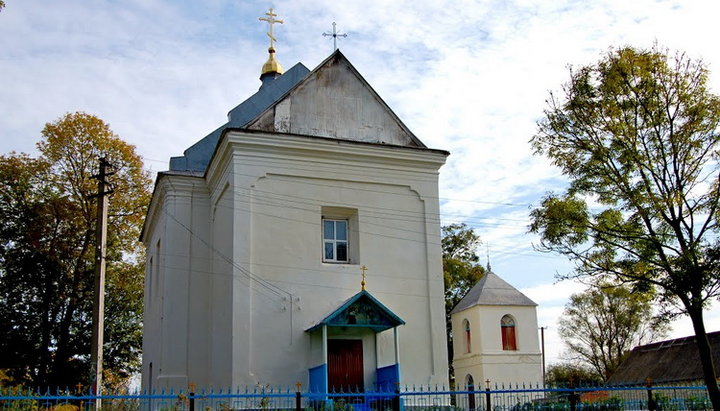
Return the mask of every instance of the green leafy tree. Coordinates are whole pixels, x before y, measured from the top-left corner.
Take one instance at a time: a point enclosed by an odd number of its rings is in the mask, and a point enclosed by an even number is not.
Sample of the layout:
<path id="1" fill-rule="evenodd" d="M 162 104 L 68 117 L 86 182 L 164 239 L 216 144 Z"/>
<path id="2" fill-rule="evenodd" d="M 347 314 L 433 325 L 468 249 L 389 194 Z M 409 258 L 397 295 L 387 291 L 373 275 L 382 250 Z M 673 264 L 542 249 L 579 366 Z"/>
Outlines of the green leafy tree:
<path id="1" fill-rule="evenodd" d="M 599 282 L 584 292 L 572 295 L 559 322 L 559 334 L 569 349 L 571 357 L 588 365 L 604 380 L 608 379 L 621 363 L 632 348 L 665 336 L 667 332 L 667 322 L 661 317 L 654 317 L 652 305 L 653 299 L 652 293 L 638 292 L 625 285 L 616 285 L 605 282 Z"/>
<path id="2" fill-rule="evenodd" d="M 78 383 L 88 384 L 94 278 L 96 202 L 91 196 L 97 189 L 97 181 L 90 177 L 97 172 L 98 159 L 104 155 L 115 167 L 111 182 L 114 188 L 110 203 L 107 255 L 105 345 L 105 367 L 110 381 L 121 383 L 138 368 L 141 337 L 143 271 L 140 263 L 139 232 L 149 198 L 150 179 L 133 147 L 119 139 L 101 119 L 84 113 L 72 113 L 46 125 L 42 132 L 42 139 L 38 144 L 39 158 L 13 153 L 0 157 L 0 353 L 0 366 L 13 383 L 37 386 L 73 386 Z"/>
<path id="3" fill-rule="evenodd" d="M 486 270 L 478 263 L 477 247 L 481 244 L 480 237 L 465 224 L 453 224 L 442 227 L 443 272 L 444 278 L 446 311 L 448 314 L 482 276 Z"/>
<path id="4" fill-rule="evenodd" d="M 442 227 L 443 268 L 446 312 L 446 329 L 450 380 L 454 381 L 454 370 L 452 366 L 453 350 L 452 328 L 450 318 L 450 312 L 455 306 L 479 280 L 485 272 L 484 268 L 478 263 L 479 259 L 476 250 L 481 243 L 480 238 L 473 230 L 464 223 L 460 224 L 453 224 Z"/>
<path id="5" fill-rule="evenodd" d="M 681 54 L 671 55 L 662 49 L 641 50 L 628 47 L 610 51 L 596 64 L 573 70 L 561 96 L 551 95 L 537 134 L 531 141 L 535 153 L 547 156 L 571 181 L 564 194 L 549 194 L 532 213 L 530 230 L 541 235 L 540 248 L 564 254 L 576 262 L 575 276 L 611 275 L 641 291 L 654 288 L 664 306 L 672 304 L 690 317 L 694 328 L 706 383 L 715 409 L 720 409 L 720 395 L 702 311 L 720 290 L 720 244 L 717 239 L 720 165 L 717 160 L 720 117 L 720 99 L 706 89 L 708 71 L 704 65 Z"/>
<path id="6" fill-rule="evenodd" d="M 582 364 L 566 362 L 564 363 L 551 364 L 547 369 L 545 381 L 547 386 L 552 387 L 568 387 L 597 386 L 601 384 L 602 380 L 598 374 L 592 369 Z"/>

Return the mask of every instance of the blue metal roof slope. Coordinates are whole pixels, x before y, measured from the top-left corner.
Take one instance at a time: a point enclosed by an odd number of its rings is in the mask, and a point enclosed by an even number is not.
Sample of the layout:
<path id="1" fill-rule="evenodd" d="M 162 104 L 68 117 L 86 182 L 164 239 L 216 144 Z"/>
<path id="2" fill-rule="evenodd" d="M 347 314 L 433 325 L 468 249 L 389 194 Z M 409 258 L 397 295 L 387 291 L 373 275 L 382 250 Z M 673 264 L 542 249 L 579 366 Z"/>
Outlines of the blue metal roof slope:
<path id="1" fill-rule="evenodd" d="M 194 171 L 205 172 L 222 132 L 227 128 L 242 128 L 290 90 L 309 74 L 310 70 L 301 63 L 298 63 L 281 76 L 271 81 L 266 81 L 255 94 L 231 110 L 228 115 L 229 121 L 184 151 L 184 156 L 170 157 L 170 171 Z"/>

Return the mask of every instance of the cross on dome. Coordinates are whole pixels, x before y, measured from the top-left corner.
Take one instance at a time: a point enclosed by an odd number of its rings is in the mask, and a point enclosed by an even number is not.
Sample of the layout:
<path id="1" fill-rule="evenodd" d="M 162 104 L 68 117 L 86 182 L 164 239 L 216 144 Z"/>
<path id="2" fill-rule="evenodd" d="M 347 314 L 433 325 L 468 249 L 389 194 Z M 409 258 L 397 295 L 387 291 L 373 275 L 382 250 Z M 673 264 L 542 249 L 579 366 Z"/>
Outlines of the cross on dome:
<path id="1" fill-rule="evenodd" d="M 270 39 L 270 49 L 274 49 L 274 43 L 277 39 L 274 37 L 273 26 L 275 23 L 284 24 L 284 20 L 274 19 L 278 15 L 273 12 L 273 8 L 270 8 L 268 12 L 264 13 L 269 17 L 260 17 L 259 20 L 268 22 L 269 28 L 269 32 L 266 33 Z"/>
<path id="2" fill-rule="evenodd" d="M 281 65 L 275 58 L 275 50 L 274 45 L 277 40 L 274 35 L 273 25 L 277 23 L 284 24 L 284 20 L 276 19 L 277 15 L 274 12 L 272 7 L 264 14 L 268 17 L 260 17 L 259 20 L 267 22 L 269 26 L 269 30 L 267 34 L 270 39 L 270 45 L 268 49 L 269 56 L 262 68 L 260 77 L 264 85 L 266 80 L 271 80 L 284 73 L 284 71 Z"/>

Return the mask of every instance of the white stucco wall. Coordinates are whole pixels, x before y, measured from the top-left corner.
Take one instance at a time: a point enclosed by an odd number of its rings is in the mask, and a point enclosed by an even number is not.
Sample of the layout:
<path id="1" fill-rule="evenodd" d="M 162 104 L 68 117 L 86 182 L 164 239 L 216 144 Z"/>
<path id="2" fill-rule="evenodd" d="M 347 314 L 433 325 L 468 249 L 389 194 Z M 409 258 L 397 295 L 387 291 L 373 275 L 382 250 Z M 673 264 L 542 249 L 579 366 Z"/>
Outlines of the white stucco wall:
<path id="1" fill-rule="evenodd" d="M 536 310 L 535 306 L 500 306 L 476 305 L 452 315 L 451 319 L 454 339 L 454 356 L 453 361 L 456 382 L 463 386 L 467 380 L 467 375 L 472 375 L 476 387 L 485 388 L 485 380 L 490 380 L 492 384 L 533 384 L 542 383 L 542 362 L 539 342 Z M 504 315 L 510 315 L 515 319 L 517 351 L 502 350 L 501 320 Z M 465 334 L 462 321 L 466 319 L 470 322 L 471 332 L 471 351 L 467 353 L 465 347 Z"/>
<path id="2" fill-rule="evenodd" d="M 209 214 L 208 193 L 204 180 L 185 176 L 174 176 L 160 180 L 154 194 L 153 205 L 146 223 L 144 239 L 147 256 L 145 287 L 144 331 L 143 348 L 142 384 L 145 389 L 160 390 L 167 387 L 187 386 L 189 373 L 205 376 L 208 368 L 207 345 L 203 338 L 209 334 L 207 319 L 209 284 L 205 276 L 210 255 L 206 242 L 210 228 L 207 223 Z M 175 338 L 180 335 L 184 337 L 180 340 Z M 177 221 L 182 221 L 184 226 L 179 225 Z"/>
<path id="3" fill-rule="evenodd" d="M 221 142 L 205 177 L 164 176 L 158 182 L 144 238 L 149 260 L 164 261 L 160 290 L 151 290 L 151 278 L 146 283 L 146 316 L 143 367 L 143 388 L 185 388 L 188 383 L 218 387 L 264 384 L 291 386 L 297 382 L 308 383 L 308 369 L 322 360 L 322 345 L 316 334 L 304 332 L 360 290 L 360 266 L 367 266 L 367 290 L 407 323 L 399 329 L 402 384 L 447 384 L 447 376 L 437 176 L 446 155 L 442 152 L 259 133 L 232 132 Z M 350 264 L 322 263 L 321 223 L 323 206 L 357 210 L 357 238 Z M 348 337 L 363 339 L 365 386 L 372 386 L 375 367 L 395 363 L 392 329 L 377 336 L 368 331 Z M 332 329 L 330 339 L 348 334 L 341 329 Z M 153 377 L 149 375 L 149 364 L 153 362 Z M 152 248 L 160 240 L 160 250 Z"/>

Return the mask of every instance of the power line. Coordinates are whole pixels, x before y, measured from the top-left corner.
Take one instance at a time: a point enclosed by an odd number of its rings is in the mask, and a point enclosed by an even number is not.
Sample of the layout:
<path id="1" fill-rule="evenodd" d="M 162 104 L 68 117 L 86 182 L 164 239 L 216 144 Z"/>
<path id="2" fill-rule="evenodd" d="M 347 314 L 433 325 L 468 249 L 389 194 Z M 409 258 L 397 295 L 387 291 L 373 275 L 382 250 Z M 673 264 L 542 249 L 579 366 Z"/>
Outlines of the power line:
<path id="1" fill-rule="evenodd" d="M 279 194 L 256 189 L 242 188 L 241 190 L 249 192 L 246 194 L 236 191 L 234 193 L 234 197 L 243 203 L 253 205 L 252 200 L 261 205 L 279 206 L 292 208 L 303 211 L 314 212 L 314 208 L 319 205 L 316 199 L 306 197 L 287 194 Z M 441 224 L 440 213 L 428 213 L 421 211 L 404 210 L 400 213 L 397 208 L 382 207 L 368 204 L 353 204 L 353 208 L 362 205 L 366 211 L 364 216 L 382 218 L 394 221 L 421 222 L 432 222 Z M 487 217 L 474 216 L 474 217 L 461 219 L 463 222 L 474 221 L 474 225 L 495 226 L 500 227 L 521 228 L 516 224 L 509 224 L 481 221 L 484 220 L 492 220 L 514 222 L 525 222 L 525 220 L 497 217 Z M 234 205 L 219 204 L 220 207 L 234 208 Z M 278 198 L 268 198 L 256 195 L 258 193 L 264 195 L 273 196 Z M 452 214 L 450 216 L 454 219 L 463 215 Z M 301 207 L 305 205 L 310 206 L 313 208 Z M 523 229 L 527 225 L 522 225 Z"/>
<path id="2" fill-rule="evenodd" d="M 197 238 L 211 251 L 232 266 L 240 271 L 248 280 L 256 282 L 270 292 L 277 296 L 283 296 L 283 294 L 292 297 L 291 293 L 262 278 L 242 265 L 248 263 L 237 262 L 226 256 L 216 248 L 201 237 L 194 233 L 192 229 L 179 220 L 165 208 L 162 208 L 163 213 L 183 228 L 191 235 Z M 253 262 L 251 265 L 282 268 L 293 270 L 299 270 L 316 272 L 321 273 L 314 269 L 286 266 L 275 264 L 266 264 Z M 539 253 L 532 254 L 512 252 L 501 252 L 495 254 L 503 257 L 510 254 L 539 258 L 556 258 Z M 365 231 L 359 231 L 366 234 L 426 244 L 428 241 L 422 241 L 406 238 L 386 235 Z M 316 221 L 308 221 L 293 219 L 289 220 L 310 224 L 315 228 L 319 223 Z M 414 278 L 406 277 L 398 277 L 395 275 L 389 275 L 384 277 L 396 279 L 406 279 L 411 280 Z M 165 254 L 177 257 L 190 257 L 189 255 L 181 254 Z M 264 213 L 264 215 L 272 217 L 284 218 L 280 216 Z M 436 241 L 431 243 L 439 245 Z M 252 283 L 247 285 L 252 288 Z M 251 210 L 242 210 L 249 212 Z M 254 288 L 257 291 L 261 291 Z"/>
<path id="3" fill-rule="evenodd" d="M 164 207 L 163 210 L 164 214 L 170 218 L 187 231 L 188 233 L 196 238 L 209 248 L 215 254 L 232 266 L 237 269 L 251 281 L 254 281 L 268 291 L 282 298 L 286 296 L 292 297 L 291 293 L 255 275 L 251 272 L 235 262 L 234 260 L 226 256 L 211 244 L 195 233 L 188 227 L 165 209 Z M 252 288 L 252 283 L 247 283 L 248 287 Z"/>
<path id="4" fill-rule="evenodd" d="M 232 261 L 232 266 L 239 269 L 245 276 L 248 279 L 275 290 L 280 290 L 292 298 L 294 298 L 293 294 L 254 273 L 242 265 L 247 263 Z M 189 228 L 166 210 L 164 210 L 165 214 L 182 227 L 191 235 L 205 244 L 212 253 L 217 255 L 223 260 L 229 262 L 230 259 L 195 233 Z M 328 272 L 318 270 L 314 268 L 306 268 L 294 266 L 286 266 L 278 264 L 256 263 L 254 262 L 250 265 L 257 266 L 271 267 L 297 271 L 305 271 L 318 274 L 327 274 Z M 348 290 L 351 288 L 334 286 L 321 283 L 312 283 L 292 281 L 288 280 L 276 279 L 274 283 L 281 283 L 342 290 Z M 420 278 L 391 275 L 376 274 L 377 277 L 406 281 L 417 281 L 426 284 L 427 278 Z M 234 275 L 204 270 L 192 269 L 191 272 L 207 274 L 215 276 L 220 276 L 238 278 Z M 402 296 L 417 297 L 425 297 L 425 294 L 415 294 L 398 292 L 384 291 L 382 293 Z M 174 254 L 164 253 L 167 256 L 190 258 L 189 254 Z M 161 266 L 175 270 L 185 268 L 166 265 Z M 335 271 L 333 275 L 342 275 L 351 276 L 352 274 Z M 265 294 L 248 283 L 249 284 L 243 284 L 262 294 Z M 277 296 L 283 297 L 278 292 L 270 291 Z M 534 255 L 534 257 L 542 257 L 542 255 Z"/>
<path id="5" fill-rule="evenodd" d="M 241 271 L 250 282 L 254 281 L 275 295 L 280 297 L 285 301 L 281 293 L 285 293 L 289 297 L 289 301 L 292 305 L 294 295 L 288 291 L 280 287 L 252 272 L 237 262 L 233 261 L 208 242 L 195 233 L 168 211 L 163 209 L 164 214 L 170 218 L 182 227 L 192 236 L 196 238 L 204 244 L 210 251 Z M 287 280 L 275 280 L 275 282 L 313 287 L 328 288 L 342 290 L 349 290 L 345 287 L 330 286 L 326 284 L 316 283 L 317 284 L 295 282 Z M 382 291 L 385 294 L 414 297 L 426 297 L 426 294 L 414 294 L 398 292 Z M 230 277 L 231 275 L 219 273 L 212 271 L 205 271 L 194 269 L 191 272 Z M 415 280 L 420 281 L 425 284 L 427 279 L 387 276 L 394 279 L 403 280 Z M 251 283 L 245 285 L 259 293 L 264 294 L 261 290 L 253 287 Z M 180 268 L 164 265 L 162 265 L 163 268 Z M 290 269 L 297 270 L 297 267 L 283 267 Z M 318 273 L 323 273 L 316 270 L 306 269 Z M 182 256 L 190 258 L 187 254 Z M 262 264 L 253 264 L 256 265 L 264 265 Z M 237 278 L 233 275 L 232 278 Z"/>
<path id="6" fill-rule="evenodd" d="M 431 196 L 427 199 L 437 199 L 441 201 L 451 201 L 478 204 L 492 205 L 512 207 L 523 207 L 525 208 L 532 207 L 534 203 L 519 203 L 507 201 L 472 200 L 463 198 L 441 197 L 435 197 Z M 335 174 L 337 170 L 334 165 L 326 165 L 314 162 L 312 168 L 306 167 L 293 167 L 294 170 L 313 172 L 317 172 L 321 169 Z M 404 180 L 420 182 L 427 182 L 432 179 L 423 179 L 413 178 L 405 176 Z M 244 177 L 258 177 L 258 175 L 252 174 L 246 174 L 235 172 L 232 175 Z M 285 168 L 288 166 L 278 162 L 268 161 L 264 164 L 268 165 L 277 164 Z M 140 156 L 149 161 L 166 163 L 169 162 Z M 305 184 L 310 184 L 320 186 L 335 187 L 337 186 L 305 182 Z M 359 189 L 359 191 L 377 192 L 387 194 L 386 192 L 374 190 L 363 189 Z"/>
<path id="7" fill-rule="evenodd" d="M 277 264 L 261 263 L 251 263 L 238 261 L 237 264 L 244 264 L 250 266 L 267 267 L 271 268 L 284 269 L 290 271 L 303 271 L 316 274 L 326 274 L 330 272 L 316 269 L 318 268 L 306 268 L 295 266 L 289 266 Z M 375 273 L 372 275 L 376 278 L 396 279 L 401 280 L 427 282 L 427 278 L 423 278 L 394 275 L 384 275 L 380 273 Z M 219 277 L 232 277 L 232 274 L 228 274 L 212 271 L 193 269 L 192 271 Z M 190 258 L 189 254 L 177 254 L 169 253 L 165 251 L 163 255 L 168 257 L 185 258 Z M 161 267 L 174 270 L 188 268 L 185 266 L 178 266 L 159 264 L 157 265 Z M 357 274 L 345 273 L 347 272 L 337 271 L 332 271 L 333 275 L 339 275 L 356 278 Z M 205 260 L 209 262 L 213 260 L 212 258 L 206 258 L 194 256 L 193 260 Z M 442 278 L 434 281 L 441 282 Z"/>

